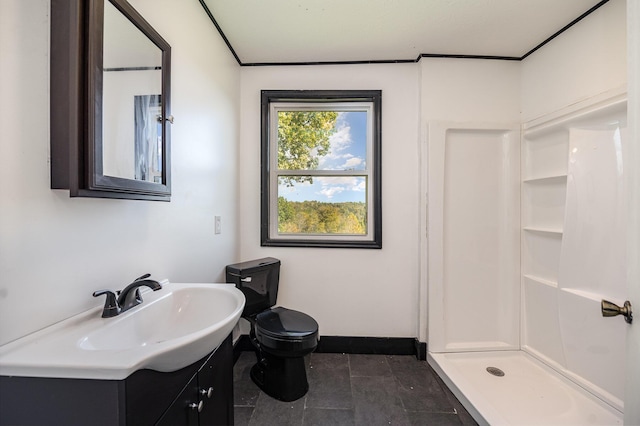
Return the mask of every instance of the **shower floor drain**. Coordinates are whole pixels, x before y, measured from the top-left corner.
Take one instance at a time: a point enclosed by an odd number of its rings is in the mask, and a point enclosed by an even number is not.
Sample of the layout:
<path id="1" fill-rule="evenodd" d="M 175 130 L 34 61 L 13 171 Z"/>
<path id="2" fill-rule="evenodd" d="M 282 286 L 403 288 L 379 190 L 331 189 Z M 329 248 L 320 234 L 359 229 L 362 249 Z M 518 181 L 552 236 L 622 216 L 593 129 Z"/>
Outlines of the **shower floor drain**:
<path id="1" fill-rule="evenodd" d="M 505 375 L 504 371 L 496 367 L 488 367 L 487 366 L 486 371 L 495 376 L 501 377 Z"/>

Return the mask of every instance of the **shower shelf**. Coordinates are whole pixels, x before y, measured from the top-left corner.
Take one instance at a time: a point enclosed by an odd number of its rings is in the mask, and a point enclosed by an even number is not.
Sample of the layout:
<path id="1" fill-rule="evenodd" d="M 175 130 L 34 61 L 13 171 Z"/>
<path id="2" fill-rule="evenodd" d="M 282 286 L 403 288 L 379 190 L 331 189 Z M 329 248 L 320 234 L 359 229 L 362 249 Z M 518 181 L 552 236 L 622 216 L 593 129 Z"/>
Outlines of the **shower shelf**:
<path id="1" fill-rule="evenodd" d="M 523 277 L 531 281 L 551 287 L 555 288 L 559 287 L 557 282 L 542 278 L 534 275 L 528 274 L 523 274 Z"/>
<path id="2" fill-rule="evenodd" d="M 553 228 L 537 227 L 527 226 L 522 228 L 525 231 L 532 232 L 547 233 L 551 234 L 562 235 L 564 231 L 560 228 Z"/>
<path id="3" fill-rule="evenodd" d="M 536 183 L 551 182 L 555 180 L 560 181 L 566 181 L 568 175 L 565 172 L 564 174 L 560 174 L 545 176 L 536 177 L 528 178 L 523 179 L 523 183 Z"/>

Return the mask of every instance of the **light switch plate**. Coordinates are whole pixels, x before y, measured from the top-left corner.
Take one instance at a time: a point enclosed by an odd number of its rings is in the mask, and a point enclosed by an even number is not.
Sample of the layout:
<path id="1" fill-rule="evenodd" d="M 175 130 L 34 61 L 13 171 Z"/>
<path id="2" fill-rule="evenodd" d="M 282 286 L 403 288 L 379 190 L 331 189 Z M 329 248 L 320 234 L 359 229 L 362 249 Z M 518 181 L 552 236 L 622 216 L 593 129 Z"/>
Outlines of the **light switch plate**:
<path id="1" fill-rule="evenodd" d="M 215 231 L 214 229 L 215 234 L 221 234 L 221 216 L 215 216 Z"/>

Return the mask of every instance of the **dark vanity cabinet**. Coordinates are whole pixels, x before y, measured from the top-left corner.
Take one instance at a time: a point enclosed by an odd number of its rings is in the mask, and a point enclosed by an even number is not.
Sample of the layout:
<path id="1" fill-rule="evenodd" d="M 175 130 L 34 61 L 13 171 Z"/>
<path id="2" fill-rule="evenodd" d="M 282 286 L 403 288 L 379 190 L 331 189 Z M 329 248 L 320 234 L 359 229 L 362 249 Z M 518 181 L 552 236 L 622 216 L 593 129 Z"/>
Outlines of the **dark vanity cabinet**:
<path id="1" fill-rule="evenodd" d="M 233 379 L 232 375 L 233 361 L 233 354 L 231 344 L 220 347 L 202 366 L 192 378 L 184 389 L 164 414 L 157 424 L 166 426 L 181 425 L 233 425 Z"/>
<path id="2" fill-rule="evenodd" d="M 233 425 L 233 351 L 230 335 L 216 350 L 199 361 L 175 372 L 165 373 L 149 370 L 139 370 L 123 380 L 63 379 L 55 378 L 17 377 L 0 376 L 0 425 L 135 425 Z"/>

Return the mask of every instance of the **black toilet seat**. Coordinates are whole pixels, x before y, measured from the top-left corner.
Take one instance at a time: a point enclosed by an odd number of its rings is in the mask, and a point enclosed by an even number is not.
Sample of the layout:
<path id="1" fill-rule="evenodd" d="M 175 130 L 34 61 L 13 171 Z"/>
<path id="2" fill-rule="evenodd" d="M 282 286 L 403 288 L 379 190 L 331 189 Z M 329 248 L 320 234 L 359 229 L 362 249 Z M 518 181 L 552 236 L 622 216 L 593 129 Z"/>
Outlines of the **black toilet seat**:
<path id="1" fill-rule="evenodd" d="M 314 350 L 318 342 L 318 323 L 310 316 L 301 312 L 280 307 L 276 307 L 260 313 L 256 316 L 255 323 L 255 333 L 261 349 L 276 355 L 287 357 L 296 357 L 303 356 Z"/>

